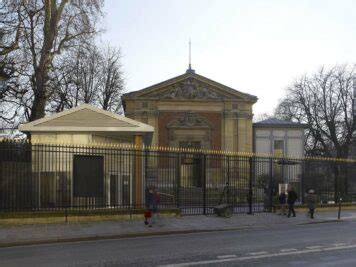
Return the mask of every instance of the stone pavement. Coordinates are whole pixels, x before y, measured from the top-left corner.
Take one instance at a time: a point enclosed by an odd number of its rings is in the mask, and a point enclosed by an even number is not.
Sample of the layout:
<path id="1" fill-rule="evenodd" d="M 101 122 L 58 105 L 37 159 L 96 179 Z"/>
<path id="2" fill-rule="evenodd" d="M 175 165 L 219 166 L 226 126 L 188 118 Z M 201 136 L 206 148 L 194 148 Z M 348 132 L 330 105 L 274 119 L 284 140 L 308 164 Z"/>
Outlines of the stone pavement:
<path id="1" fill-rule="evenodd" d="M 0 247 L 59 242 L 79 241 L 88 240 L 148 236 L 210 231 L 222 231 L 242 229 L 250 229 L 262 227 L 274 227 L 303 225 L 309 223 L 320 223 L 337 221 L 337 211 L 317 212 L 314 220 L 307 218 L 305 212 L 297 212 L 297 217 L 293 217 L 289 218 L 272 213 L 257 213 L 253 215 L 243 214 L 236 214 L 229 218 L 223 218 L 212 215 L 197 215 L 177 217 L 160 217 L 157 223 L 151 227 L 144 226 L 143 220 L 117 221 L 84 222 L 55 224 L 12 225 L 2 225 L 0 220 Z M 341 220 L 356 220 L 356 210 L 342 211 Z"/>

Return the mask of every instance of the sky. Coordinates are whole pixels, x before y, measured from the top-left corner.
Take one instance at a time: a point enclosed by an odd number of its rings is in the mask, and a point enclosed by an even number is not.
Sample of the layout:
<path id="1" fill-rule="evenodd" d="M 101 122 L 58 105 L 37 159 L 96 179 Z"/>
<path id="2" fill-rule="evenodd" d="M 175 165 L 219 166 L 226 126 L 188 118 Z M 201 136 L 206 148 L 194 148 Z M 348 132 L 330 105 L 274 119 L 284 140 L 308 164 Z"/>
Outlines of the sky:
<path id="1" fill-rule="evenodd" d="M 252 108 L 256 118 L 265 113 L 272 113 L 285 93 L 286 87 L 303 74 L 316 72 L 323 65 L 328 67 L 338 64 L 354 64 L 356 60 L 356 0 L 297 0 L 241 1 L 235 0 L 106 0 L 102 25 L 106 29 L 100 38 L 101 42 L 121 49 L 123 69 L 126 83 L 126 92 L 138 90 L 184 73 L 188 66 L 189 38 L 192 44 L 192 68 L 199 74 L 243 92 L 256 95 L 259 101 Z"/>

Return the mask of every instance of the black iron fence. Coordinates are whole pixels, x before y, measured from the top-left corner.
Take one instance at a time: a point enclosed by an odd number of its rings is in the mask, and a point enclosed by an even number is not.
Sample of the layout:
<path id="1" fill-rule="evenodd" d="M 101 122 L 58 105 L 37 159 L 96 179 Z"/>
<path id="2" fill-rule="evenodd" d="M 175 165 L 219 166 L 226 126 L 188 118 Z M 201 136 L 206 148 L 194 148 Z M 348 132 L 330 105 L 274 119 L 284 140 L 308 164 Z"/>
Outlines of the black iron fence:
<path id="1" fill-rule="evenodd" d="M 305 195 L 311 188 L 315 191 L 320 203 L 337 203 L 341 197 L 343 201 L 352 202 L 356 192 L 356 161 L 314 158 L 295 159 L 267 157 L 243 154 L 168 148 L 154 149 L 137 149 L 129 145 L 125 146 L 87 146 L 36 144 L 22 142 L 0 141 L 0 211 L 33 211 L 75 209 L 122 209 L 145 208 L 147 188 L 154 187 L 160 194 L 160 208 L 180 208 L 183 214 L 208 214 L 213 212 L 213 207 L 221 203 L 231 204 L 235 213 L 271 211 L 272 207 L 278 203 L 278 194 L 289 186 L 293 187 L 299 195 L 298 202 L 303 203 Z"/>

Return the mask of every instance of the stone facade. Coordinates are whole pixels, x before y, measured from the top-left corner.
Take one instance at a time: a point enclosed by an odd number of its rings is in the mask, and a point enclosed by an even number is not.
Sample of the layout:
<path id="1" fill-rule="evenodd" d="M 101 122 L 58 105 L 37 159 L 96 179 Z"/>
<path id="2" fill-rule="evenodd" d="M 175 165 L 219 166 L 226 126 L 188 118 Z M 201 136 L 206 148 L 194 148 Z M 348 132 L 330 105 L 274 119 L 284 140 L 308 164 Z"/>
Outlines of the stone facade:
<path id="1" fill-rule="evenodd" d="M 255 150 L 256 154 L 272 155 L 276 154 L 275 151 L 275 143 L 279 141 L 283 146 L 282 153 L 275 156 L 280 156 L 293 157 L 300 158 L 304 156 L 304 129 L 302 126 L 300 129 L 292 128 L 282 128 L 284 129 L 276 128 L 259 128 L 255 127 Z"/>
<path id="2" fill-rule="evenodd" d="M 163 112 L 158 115 L 158 133 L 159 131 L 158 143 L 163 146 L 170 146 L 177 147 L 182 146 L 182 143 L 187 141 L 196 142 L 200 142 L 202 148 L 220 150 L 221 148 L 221 127 L 222 121 L 221 114 L 212 112 L 194 112 L 190 111 L 184 112 L 174 112 L 166 111 L 168 112 Z"/>
<path id="3" fill-rule="evenodd" d="M 248 152 L 252 152 L 252 106 L 258 99 L 254 96 L 243 93 L 197 74 L 193 70 L 189 70 L 184 74 L 141 90 L 125 94 L 123 100 L 125 115 L 130 118 L 149 124 L 155 128 L 152 142 L 152 146 L 164 146 L 183 147 Z"/>
<path id="4" fill-rule="evenodd" d="M 106 145 L 133 144 L 134 142 L 134 136 L 117 136 L 113 137 L 107 136 L 103 134 L 93 133 L 75 133 L 77 132 L 67 133 L 40 132 L 34 132 L 31 137 L 31 141 L 34 143 L 43 143 L 72 144 L 74 145 L 79 144 L 84 145 L 101 144 Z"/>
<path id="5" fill-rule="evenodd" d="M 258 156 L 269 155 L 277 157 L 284 157 L 301 159 L 304 155 L 304 144 L 305 140 L 304 131 L 307 126 L 308 125 L 271 118 L 253 124 L 254 136 L 254 151 Z M 270 160 L 259 164 L 255 171 L 256 175 L 261 176 L 273 176 L 274 180 L 281 184 L 290 184 L 300 193 L 302 189 L 301 179 L 302 171 L 302 166 L 297 159 L 296 164 L 291 163 L 279 164 L 277 160 Z"/>

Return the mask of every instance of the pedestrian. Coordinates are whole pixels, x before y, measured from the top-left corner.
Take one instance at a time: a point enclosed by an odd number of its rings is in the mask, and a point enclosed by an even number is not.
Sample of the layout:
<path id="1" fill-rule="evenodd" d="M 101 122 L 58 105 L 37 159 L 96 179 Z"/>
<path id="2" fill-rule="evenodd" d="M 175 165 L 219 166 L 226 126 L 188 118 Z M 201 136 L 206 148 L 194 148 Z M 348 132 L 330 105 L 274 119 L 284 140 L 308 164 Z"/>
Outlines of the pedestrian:
<path id="1" fill-rule="evenodd" d="M 289 218 L 293 213 L 293 217 L 296 217 L 296 214 L 294 208 L 295 201 L 298 199 L 298 195 L 297 194 L 291 186 L 290 186 L 288 191 L 287 202 L 289 209 L 288 208 L 288 213 L 287 217 Z"/>
<path id="2" fill-rule="evenodd" d="M 316 206 L 317 201 L 317 197 L 314 190 L 312 189 L 310 189 L 307 194 L 306 199 L 307 206 L 309 210 L 308 211 L 308 217 L 310 214 L 310 218 L 313 219 L 314 219 L 315 206 Z"/>
<path id="3" fill-rule="evenodd" d="M 268 212 L 270 209 L 270 190 L 269 186 L 265 186 L 264 191 L 264 212 Z"/>
<path id="4" fill-rule="evenodd" d="M 150 223 L 150 221 L 148 221 L 152 218 L 152 214 L 150 210 L 146 210 L 144 213 L 144 219 L 145 217 L 144 223 L 145 225 L 149 225 Z"/>
<path id="5" fill-rule="evenodd" d="M 160 195 L 154 187 L 149 187 L 146 191 L 146 210 L 144 213 L 145 220 L 144 223 L 150 227 L 157 223 L 159 213 Z"/>
<path id="6" fill-rule="evenodd" d="M 154 203 L 154 192 L 152 187 L 146 189 L 146 195 L 145 193 L 146 199 L 145 203 L 146 209 L 144 213 L 145 220 L 144 223 L 150 227 L 152 227 L 152 219 Z"/>
<path id="7" fill-rule="evenodd" d="M 286 204 L 287 196 L 285 192 L 283 191 L 282 191 L 279 196 L 279 203 L 281 208 L 280 211 L 279 215 L 287 215 L 286 212 Z"/>
<path id="8" fill-rule="evenodd" d="M 159 214 L 159 213 L 160 195 L 158 191 L 154 188 L 153 187 L 152 194 L 153 192 L 152 207 L 152 224 L 156 224 L 158 220 Z"/>

